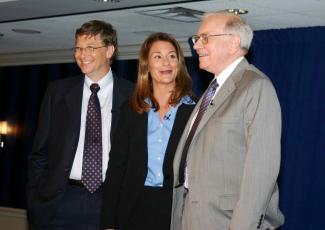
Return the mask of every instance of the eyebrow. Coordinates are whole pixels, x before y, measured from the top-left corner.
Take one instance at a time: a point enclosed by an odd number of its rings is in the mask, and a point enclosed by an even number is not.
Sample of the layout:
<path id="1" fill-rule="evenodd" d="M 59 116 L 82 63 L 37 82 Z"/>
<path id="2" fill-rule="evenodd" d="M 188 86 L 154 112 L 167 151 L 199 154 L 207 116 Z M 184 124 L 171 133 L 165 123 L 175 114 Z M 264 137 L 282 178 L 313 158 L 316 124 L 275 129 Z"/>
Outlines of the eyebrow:
<path id="1" fill-rule="evenodd" d="M 75 43 L 75 46 L 80 47 L 82 47 L 79 45 L 85 45 L 85 47 L 95 46 L 99 46 L 103 44 L 89 43 L 91 44 L 82 44 L 78 43 L 80 44 Z"/>
<path id="2" fill-rule="evenodd" d="M 161 54 L 161 52 L 159 51 L 155 51 L 157 52 L 154 52 L 150 55 L 155 54 Z M 175 51 L 169 51 L 168 54 L 173 53 L 177 54 L 177 52 Z"/>

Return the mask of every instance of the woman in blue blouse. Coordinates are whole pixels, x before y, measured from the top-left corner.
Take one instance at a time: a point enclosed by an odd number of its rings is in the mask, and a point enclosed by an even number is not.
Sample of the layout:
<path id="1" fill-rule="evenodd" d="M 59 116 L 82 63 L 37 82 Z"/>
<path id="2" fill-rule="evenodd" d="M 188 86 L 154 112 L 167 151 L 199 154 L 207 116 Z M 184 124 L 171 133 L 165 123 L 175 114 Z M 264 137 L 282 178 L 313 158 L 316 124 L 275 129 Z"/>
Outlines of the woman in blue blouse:
<path id="1" fill-rule="evenodd" d="M 137 230 L 169 230 L 172 198 L 173 174 L 173 160 L 177 145 L 187 121 L 195 104 L 192 97 L 191 84 L 191 79 L 187 71 L 182 51 L 176 40 L 166 33 L 155 33 L 148 37 L 141 46 L 139 61 L 137 85 L 133 96 L 130 102 L 122 107 L 116 134 L 113 138 L 105 185 L 102 212 L 102 229 Z"/>

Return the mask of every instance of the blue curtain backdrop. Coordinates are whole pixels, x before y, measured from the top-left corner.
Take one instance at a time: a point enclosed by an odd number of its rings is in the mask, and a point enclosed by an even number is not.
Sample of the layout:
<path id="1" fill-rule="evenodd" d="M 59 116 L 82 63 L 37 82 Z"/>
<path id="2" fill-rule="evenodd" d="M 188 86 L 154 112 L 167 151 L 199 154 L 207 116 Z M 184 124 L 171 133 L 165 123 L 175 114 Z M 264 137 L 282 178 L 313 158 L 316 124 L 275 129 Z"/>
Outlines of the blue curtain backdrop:
<path id="1" fill-rule="evenodd" d="M 283 125 L 282 138 L 282 162 L 279 180 L 280 190 L 281 207 L 286 217 L 286 223 L 282 229 L 293 229 L 297 230 L 310 229 L 324 229 L 325 223 L 325 217 L 323 209 L 325 205 L 325 54 L 325 27 L 261 31 L 256 32 L 250 58 L 253 63 L 270 77 L 277 91 L 282 110 Z"/>
<path id="2" fill-rule="evenodd" d="M 285 230 L 306 230 L 322 229 L 325 224 L 323 208 L 325 204 L 325 123 L 325 27 L 256 31 L 253 43 L 248 59 L 270 77 L 277 91 L 282 109 L 283 124 L 282 141 L 282 161 L 279 179 L 280 193 L 280 205 L 286 217 L 285 225 L 280 229 Z M 26 206 L 25 189 L 27 167 L 27 157 L 30 152 L 37 121 L 39 107 L 48 82 L 60 78 L 72 76 L 79 73 L 78 67 L 74 64 L 56 64 L 54 65 L 41 65 L 6 67 L 0 67 L 0 120 L 6 120 L 15 127 L 12 133 L 5 137 L 5 148 L 1 150 L 0 161 L 0 206 L 23 208 Z M 194 85 L 194 91 L 200 96 L 211 79 L 211 75 L 199 69 L 197 58 L 186 58 L 187 67 L 192 76 Z M 113 64 L 113 70 L 121 76 L 133 81 L 135 81 L 137 60 L 117 61 Z"/>

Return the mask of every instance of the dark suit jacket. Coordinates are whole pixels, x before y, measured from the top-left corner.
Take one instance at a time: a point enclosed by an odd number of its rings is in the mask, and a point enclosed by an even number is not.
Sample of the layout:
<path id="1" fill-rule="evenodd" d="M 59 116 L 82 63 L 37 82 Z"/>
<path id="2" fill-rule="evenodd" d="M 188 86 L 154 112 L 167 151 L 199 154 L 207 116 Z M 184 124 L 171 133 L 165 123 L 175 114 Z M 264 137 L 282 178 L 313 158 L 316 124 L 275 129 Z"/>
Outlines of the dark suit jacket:
<path id="1" fill-rule="evenodd" d="M 49 84 L 48 88 L 44 97 L 40 112 L 38 127 L 34 141 L 32 152 L 29 158 L 29 165 L 27 195 L 30 221 L 34 224 L 45 223 L 51 216 L 55 206 L 63 196 L 67 186 L 78 143 L 80 129 L 82 97 L 85 76 L 81 75 L 76 77 L 59 80 Z M 113 75 L 114 83 L 113 92 L 111 140 L 113 139 L 120 107 L 129 96 L 133 88 L 131 83 L 123 79 L 121 79 Z"/>
<path id="2" fill-rule="evenodd" d="M 147 164 L 148 160 L 147 143 L 147 125 L 148 113 L 139 114 L 132 112 L 128 104 L 125 104 L 121 110 L 120 118 L 115 138 L 111 150 L 106 179 L 104 186 L 104 190 L 102 206 L 102 229 L 111 228 L 124 229 L 133 207 L 136 202 L 141 190 L 143 189 L 148 169 Z M 164 184 L 163 186 L 172 200 L 173 172 L 172 164 L 177 145 L 188 118 L 195 105 L 190 105 L 182 104 L 178 109 L 177 113 L 167 147 L 163 164 Z"/>

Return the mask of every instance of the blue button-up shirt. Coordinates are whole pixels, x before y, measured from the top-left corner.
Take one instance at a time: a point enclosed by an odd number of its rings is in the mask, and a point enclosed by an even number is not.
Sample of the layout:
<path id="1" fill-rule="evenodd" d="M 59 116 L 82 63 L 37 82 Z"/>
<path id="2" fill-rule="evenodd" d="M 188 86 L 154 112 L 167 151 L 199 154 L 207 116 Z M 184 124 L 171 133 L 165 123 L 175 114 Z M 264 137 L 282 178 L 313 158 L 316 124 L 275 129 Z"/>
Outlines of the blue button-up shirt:
<path id="1" fill-rule="evenodd" d="M 178 108 L 182 103 L 187 104 L 196 104 L 189 96 L 184 96 L 176 106 L 171 107 L 162 120 L 160 119 L 159 112 L 155 112 L 155 108 L 151 108 L 148 113 L 148 130 L 147 134 L 148 162 L 148 170 L 147 177 L 145 183 L 146 186 L 162 187 L 164 179 L 163 172 L 163 164 L 166 150 L 169 139 L 173 126 Z M 146 101 L 150 104 L 152 103 L 148 98 Z"/>

